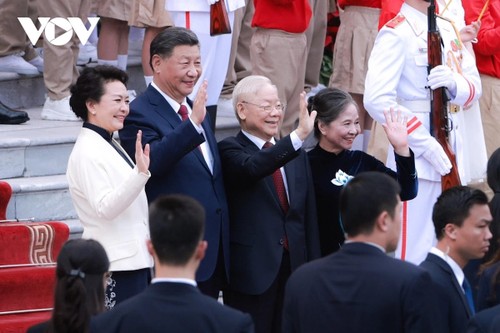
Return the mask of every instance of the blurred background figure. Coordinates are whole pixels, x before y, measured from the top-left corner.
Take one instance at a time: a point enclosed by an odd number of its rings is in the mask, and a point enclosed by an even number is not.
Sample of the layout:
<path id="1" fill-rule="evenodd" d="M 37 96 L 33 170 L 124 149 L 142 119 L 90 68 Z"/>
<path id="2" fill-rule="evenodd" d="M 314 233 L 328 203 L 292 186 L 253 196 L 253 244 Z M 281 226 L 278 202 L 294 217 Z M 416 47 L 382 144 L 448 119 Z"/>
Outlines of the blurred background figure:
<path id="1" fill-rule="evenodd" d="M 128 22 L 131 10 L 132 2 L 128 0 L 104 0 L 97 3 L 97 15 L 100 16 L 100 26 L 99 37 L 97 46 L 98 58 L 98 64 L 109 65 L 117 67 L 126 71 L 128 56 L 128 39 L 129 29 Z"/>
<path id="2" fill-rule="evenodd" d="M 483 261 L 484 263 L 480 268 L 480 275 L 477 298 L 477 304 L 478 310 L 480 310 L 500 304 L 500 225 L 500 148 L 493 152 L 488 162 L 487 175 L 488 184 L 493 192 L 493 197 L 489 203 L 490 209 L 493 219 L 490 228 L 492 235 L 492 239 L 490 243 L 490 248 Z"/>
<path id="3" fill-rule="evenodd" d="M 150 45 L 155 36 L 165 28 L 173 25 L 172 19 L 165 8 L 165 0 L 157 0 L 152 2 L 148 0 L 133 0 L 131 14 L 128 24 L 134 27 L 145 28 L 142 44 L 142 49 L 141 56 L 145 82 L 147 87 L 152 82 L 153 78 L 153 70 L 149 62 L 150 60 Z"/>
<path id="4" fill-rule="evenodd" d="M 43 106 L 41 118 L 45 120 L 72 121 L 80 121 L 71 110 L 69 103 L 70 95 L 70 88 L 76 81 L 79 75 L 77 67 L 77 62 L 79 51 L 79 40 L 75 33 L 69 43 L 62 45 L 53 45 L 44 33 L 43 46 L 44 68 L 44 81 L 48 96 Z M 57 17 L 78 17 L 85 23 L 90 12 L 90 0 L 69 1 L 64 0 L 37 1 L 38 13 L 40 17 L 48 17 L 52 18 Z M 56 28 L 56 37 L 67 31 Z"/>

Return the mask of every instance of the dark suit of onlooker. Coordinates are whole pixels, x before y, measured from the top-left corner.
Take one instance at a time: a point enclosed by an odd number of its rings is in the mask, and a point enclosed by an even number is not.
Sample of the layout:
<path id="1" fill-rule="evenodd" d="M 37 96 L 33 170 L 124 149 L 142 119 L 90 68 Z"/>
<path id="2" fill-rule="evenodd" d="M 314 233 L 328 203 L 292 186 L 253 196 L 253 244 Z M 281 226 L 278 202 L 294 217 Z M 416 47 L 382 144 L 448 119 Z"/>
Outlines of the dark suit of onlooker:
<path id="1" fill-rule="evenodd" d="M 182 195 L 171 195 L 158 198 L 150 206 L 150 227 L 151 239 L 148 243 L 148 249 L 155 260 L 155 277 L 149 287 L 143 292 L 118 305 L 114 309 L 94 318 L 91 324 L 91 332 L 124 333 L 135 333 L 139 332 L 156 333 L 164 332 L 177 333 L 191 332 L 216 333 L 253 333 L 253 324 L 250 316 L 230 308 L 203 294 L 196 288 L 195 273 L 207 249 L 207 242 L 202 239 L 205 225 L 205 216 L 203 207 L 195 199 Z"/>
<path id="2" fill-rule="evenodd" d="M 430 273 L 432 281 L 435 287 L 437 316 L 435 324 L 441 333 L 455 333 L 466 332 L 467 323 L 474 313 L 475 309 L 471 287 L 464 275 L 463 269 L 469 260 L 482 258 L 487 251 L 491 234 L 489 228 L 492 218 L 488 205 L 488 199 L 482 191 L 464 186 L 457 186 L 444 191 L 438 198 L 433 208 L 432 217 L 438 242 L 430 251 L 426 259 L 419 265 Z"/>
<path id="3" fill-rule="evenodd" d="M 479 312 L 474 315 L 469 322 L 467 329 L 467 333 L 490 333 L 500 332 L 500 305 L 486 309 Z"/>
<path id="4" fill-rule="evenodd" d="M 443 326 L 441 332 L 464 332 L 468 321 L 472 317 L 472 313 L 467 302 L 463 289 L 457 280 L 450 266 L 441 258 L 435 254 L 429 253 L 426 259 L 422 262 L 420 266 L 428 271 L 431 275 L 433 282 L 437 288 L 436 292 L 439 296 L 437 299 L 439 312 L 444 318 L 448 318 L 445 323 L 435 323 Z"/>
<path id="5" fill-rule="evenodd" d="M 135 134 L 140 129 L 143 134 L 142 143 L 151 145 L 151 162 L 150 166 L 151 178 L 146 187 L 149 203 L 162 194 L 181 193 L 195 198 L 202 203 L 206 211 L 206 223 L 205 238 L 211 245 L 197 273 L 197 280 L 202 291 L 214 297 L 224 288 L 229 267 L 229 220 L 219 155 L 214 135 L 209 125 L 209 120 L 205 117 L 206 83 L 202 84 L 193 103 L 186 98 L 193 88 L 201 73 L 199 42 L 195 34 L 185 28 L 168 28 L 157 35 L 151 44 L 151 62 L 154 69 L 153 83 L 149 85 L 145 93 L 138 97 L 131 103 L 130 112 L 120 133 L 121 142 L 129 154 L 133 157 Z M 183 115 L 182 108 L 189 114 Z M 184 66 L 177 66 L 181 61 Z"/>
<path id="6" fill-rule="evenodd" d="M 319 247 L 312 180 L 306 153 L 300 148 L 304 139 L 312 130 L 315 114 L 310 116 L 307 111 L 304 98 L 306 94 L 301 95 L 301 117 L 298 127 L 293 133 L 279 141 L 273 146 L 267 147 L 266 142 L 274 142 L 273 136 L 278 135 L 278 125 L 282 116 L 282 109 L 276 88 L 267 78 L 260 76 L 249 76 L 240 81 L 233 90 L 233 101 L 242 130 L 237 136 L 224 139 L 219 144 L 230 213 L 231 229 L 231 278 L 229 291 L 225 293 L 225 303 L 251 314 L 254 320 L 257 332 L 276 332 L 280 330 L 282 305 L 285 282 L 291 272 L 303 263 L 319 257 Z M 284 178 L 282 183 L 286 188 L 286 193 L 278 191 L 273 180 L 277 172 Z M 287 203 L 280 202 L 280 192 L 283 198 Z"/>
<path id="7" fill-rule="evenodd" d="M 399 198 L 400 187 L 391 177 L 379 172 L 366 172 L 358 175 L 348 182 L 341 193 L 340 202 L 341 217 L 347 234 L 347 241 L 338 252 L 304 265 L 294 272 L 287 283 L 284 306 L 283 323 L 283 332 L 340 332 L 347 333 L 368 332 L 372 333 L 411 332 L 438 332 L 433 325 L 433 291 L 429 289 L 430 281 L 429 274 L 415 265 L 397 260 L 386 255 L 385 251 L 394 251 L 398 242 L 401 225 L 401 202 Z"/>

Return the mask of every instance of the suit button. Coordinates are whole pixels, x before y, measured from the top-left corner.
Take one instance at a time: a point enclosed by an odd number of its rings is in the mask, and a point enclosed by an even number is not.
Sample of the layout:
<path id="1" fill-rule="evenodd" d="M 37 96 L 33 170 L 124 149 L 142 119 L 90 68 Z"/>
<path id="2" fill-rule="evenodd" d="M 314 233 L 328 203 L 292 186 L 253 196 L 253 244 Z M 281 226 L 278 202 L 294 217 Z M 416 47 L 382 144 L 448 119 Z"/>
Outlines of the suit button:
<path id="1" fill-rule="evenodd" d="M 221 208 L 217 208 L 216 210 L 216 214 L 221 214 L 222 210 Z"/>
<path id="2" fill-rule="evenodd" d="M 284 240 L 282 237 L 279 241 L 279 244 L 282 245 L 284 244 Z"/>

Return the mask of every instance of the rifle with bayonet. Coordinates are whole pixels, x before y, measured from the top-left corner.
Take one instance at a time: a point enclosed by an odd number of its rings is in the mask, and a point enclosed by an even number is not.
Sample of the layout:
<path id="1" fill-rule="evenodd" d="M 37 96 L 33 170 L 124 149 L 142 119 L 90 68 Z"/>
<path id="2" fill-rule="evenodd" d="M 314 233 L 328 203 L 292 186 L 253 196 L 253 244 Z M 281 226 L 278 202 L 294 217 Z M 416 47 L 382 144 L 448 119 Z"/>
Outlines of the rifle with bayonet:
<path id="1" fill-rule="evenodd" d="M 442 146 L 452 165 L 451 171 L 447 174 L 442 176 L 441 183 L 443 191 L 452 187 L 461 185 L 460 177 L 458 171 L 455 154 L 452 150 L 448 140 L 448 137 L 451 130 L 451 121 L 448 116 L 448 98 L 444 87 L 440 87 L 431 91 L 430 108 L 430 129 L 431 134 L 438 142 Z M 430 0 L 430 5 L 428 8 L 428 73 L 435 67 L 442 64 L 442 41 L 441 36 L 437 27 L 435 7 L 435 0 Z"/>

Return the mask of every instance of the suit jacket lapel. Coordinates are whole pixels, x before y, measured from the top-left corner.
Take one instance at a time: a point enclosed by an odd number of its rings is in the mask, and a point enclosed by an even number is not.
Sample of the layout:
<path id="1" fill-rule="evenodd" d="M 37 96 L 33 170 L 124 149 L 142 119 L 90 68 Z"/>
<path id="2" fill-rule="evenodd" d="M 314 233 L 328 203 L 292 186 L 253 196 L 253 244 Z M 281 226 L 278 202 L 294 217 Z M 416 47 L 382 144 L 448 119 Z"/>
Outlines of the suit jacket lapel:
<path id="1" fill-rule="evenodd" d="M 182 122 L 177 113 L 167 101 L 155 88 L 150 85 L 146 92 L 148 95 L 151 104 L 154 105 L 153 111 L 168 122 L 172 128 L 175 128 L 181 124 Z M 211 174 L 211 172 L 200 149 L 195 149 L 192 151 L 200 162 L 206 169 L 209 174 Z M 206 120 L 202 124 L 203 129 L 206 131 L 208 126 Z M 213 145 L 209 144 L 210 148 L 214 157 L 214 161 L 216 160 L 214 152 Z M 192 107 L 192 103 L 188 98 L 187 101 L 191 108 Z M 205 139 L 209 137 L 208 135 L 205 135 Z M 209 139 L 206 140 L 210 141 Z"/>
<path id="2" fill-rule="evenodd" d="M 458 294 L 467 313 L 469 318 L 473 317 L 472 316 L 467 300 L 466 300 L 464 292 L 462 288 L 459 284 L 453 271 L 449 265 L 441 258 L 433 254 L 429 254 L 431 260 L 433 261 L 449 274 L 453 284 L 453 286 L 455 290 Z"/>
<path id="3" fill-rule="evenodd" d="M 294 202 L 293 197 L 294 194 L 296 190 L 296 184 L 294 180 L 296 179 L 296 166 L 294 162 L 297 161 L 294 159 L 285 165 L 284 168 L 286 176 L 286 184 L 288 188 L 288 192 L 289 206 L 292 207 L 292 202 Z M 303 189 L 306 190 L 308 189 Z"/>
<path id="4" fill-rule="evenodd" d="M 156 113 L 160 117 L 164 119 L 169 123 L 172 128 L 174 128 L 181 124 L 181 120 L 178 116 L 177 113 L 159 92 L 155 88 L 150 85 L 146 91 L 146 93 L 149 99 L 150 103 L 154 106 L 152 111 Z"/>
<path id="5" fill-rule="evenodd" d="M 247 137 L 240 131 L 237 136 L 238 142 L 239 140 L 246 152 L 253 155 L 259 152 L 259 147 L 258 147 Z M 267 186 L 269 190 L 273 195 L 275 203 L 279 209 L 282 209 L 279 200 L 278 196 L 274 183 L 272 175 L 269 175 L 263 179 Z M 287 183 L 288 181 L 288 173 L 287 175 Z"/>

